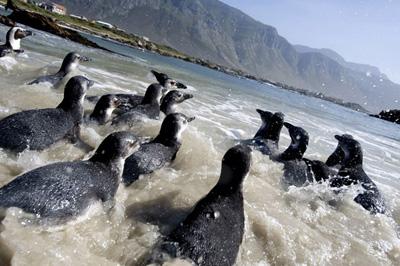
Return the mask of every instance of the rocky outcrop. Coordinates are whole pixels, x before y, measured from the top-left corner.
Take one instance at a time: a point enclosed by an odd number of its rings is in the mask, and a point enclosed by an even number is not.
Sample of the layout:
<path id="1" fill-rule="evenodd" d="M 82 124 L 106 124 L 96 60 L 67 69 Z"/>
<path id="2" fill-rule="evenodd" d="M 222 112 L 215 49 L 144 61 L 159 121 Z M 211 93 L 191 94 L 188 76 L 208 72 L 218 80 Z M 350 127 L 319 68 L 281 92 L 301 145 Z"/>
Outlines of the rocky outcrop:
<path id="1" fill-rule="evenodd" d="M 0 22 L 6 25 L 11 26 L 17 22 L 29 26 L 33 28 L 51 33 L 81 44 L 92 47 L 97 48 L 104 49 L 95 43 L 88 40 L 75 31 L 64 28 L 58 26 L 56 21 L 51 18 L 35 13 L 26 11 L 19 8 L 10 0 L 8 0 L 6 8 L 13 10 L 12 14 L 7 17 L 1 16 Z"/>
<path id="2" fill-rule="evenodd" d="M 371 115 L 371 116 L 382 119 L 388 121 L 398 124 L 400 124 L 400 110 L 385 110 L 387 111 L 382 111 L 377 115 Z"/>

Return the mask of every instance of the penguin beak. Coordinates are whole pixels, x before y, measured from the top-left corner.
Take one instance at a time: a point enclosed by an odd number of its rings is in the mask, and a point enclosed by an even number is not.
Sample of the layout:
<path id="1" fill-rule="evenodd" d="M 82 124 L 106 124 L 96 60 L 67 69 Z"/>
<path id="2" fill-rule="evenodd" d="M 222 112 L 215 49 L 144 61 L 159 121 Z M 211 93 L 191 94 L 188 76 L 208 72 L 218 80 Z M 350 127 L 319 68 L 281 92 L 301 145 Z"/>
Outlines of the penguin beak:
<path id="1" fill-rule="evenodd" d="M 188 124 L 189 123 L 195 120 L 195 117 L 189 117 L 187 120 Z"/>
<path id="2" fill-rule="evenodd" d="M 28 30 L 20 30 L 18 29 L 15 33 L 14 38 L 17 39 L 22 39 L 28 36 L 34 35 L 33 34 L 33 32 Z"/>
<path id="3" fill-rule="evenodd" d="M 343 141 L 343 137 L 339 135 L 336 135 L 334 136 L 336 140 L 337 139 L 339 142 Z"/>
<path id="4" fill-rule="evenodd" d="M 176 82 L 176 87 L 179 89 L 187 89 L 187 86 L 182 83 L 178 82 Z"/>
<path id="5" fill-rule="evenodd" d="M 25 32 L 25 37 L 29 36 L 33 36 L 35 34 L 31 31 L 27 30 Z"/>
<path id="6" fill-rule="evenodd" d="M 284 122 L 284 126 L 289 130 L 294 127 L 293 125 L 287 122 Z"/>
<path id="7" fill-rule="evenodd" d="M 260 109 L 256 109 L 257 112 L 263 117 L 267 116 L 268 117 L 272 117 L 273 113 L 269 112 L 270 111 L 265 111 Z"/>
<path id="8" fill-rule="evenodd" d="M 183 100 L 185 100 L 193 98 L 193 94 L 184 94 L 183 96 Z"/>

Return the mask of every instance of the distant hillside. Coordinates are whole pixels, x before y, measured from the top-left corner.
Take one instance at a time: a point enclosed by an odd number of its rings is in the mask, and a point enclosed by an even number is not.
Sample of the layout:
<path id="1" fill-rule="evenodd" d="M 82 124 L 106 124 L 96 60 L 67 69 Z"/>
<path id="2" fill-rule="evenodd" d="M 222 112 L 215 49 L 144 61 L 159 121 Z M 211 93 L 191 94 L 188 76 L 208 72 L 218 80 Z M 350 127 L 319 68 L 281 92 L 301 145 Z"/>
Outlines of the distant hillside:
<path id="1" fill-rule="evenodd" d="M 400 86 L 388 80 L 386 76 L 379 74 L 379 70 L 366 66 L 367 71 L 362 70 L 362 66 L 348 63 L 338 55 L 328 55 L 326 51 L 312 50 L 305 52 L 300 52 L 284 38 L 280 36 L 275 28 L 258 22 L 240 11 L 216 0 L 117 0 L 113 1 L 101 0 L 55 0 L 66 5 L 71 13 L 77 14 L 110 22 L 130 32 L 145 36 L 156 42 L 163 43 L 187 54 L 231 67 L 237 68 L 261 77 L 312 91 L 321 92 L 329 96 L 343 99 L 347 101 L 359 103 L 371 111 L 399 107 L 399 103 L 395 103 L 393 99 L 399 95 Z"/>
<path id="2" fill-rule="evenodd" d="M 386 75 L 385 74 L 380 72 L 379 68 L 370 65 L 364 64 L 360 64 L 351 62 L 347 62 L 343 57 L 336 52 L 330 49 L 325 48 L 319 49 L 309 47 L 302 45 L 294 45 L 294 47 L 298 53 L 309 53 L 311 52 L 316 53 L 320 53 L 334 60 L 343 66 L 353 70 L 356 71 L 366 73 L 370 73 L 374 75 L 384 77 L 382 78 L 388 79 Z"/>

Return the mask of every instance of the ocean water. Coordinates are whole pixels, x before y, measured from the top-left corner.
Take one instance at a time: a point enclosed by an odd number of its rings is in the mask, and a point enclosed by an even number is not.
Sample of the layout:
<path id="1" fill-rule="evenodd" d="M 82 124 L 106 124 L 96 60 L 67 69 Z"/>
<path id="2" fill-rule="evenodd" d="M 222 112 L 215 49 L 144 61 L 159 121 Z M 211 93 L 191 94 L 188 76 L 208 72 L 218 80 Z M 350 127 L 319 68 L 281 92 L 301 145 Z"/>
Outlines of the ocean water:
<path id="1" fill-rule="evenodd" d="M 362 145 L 365 157 L 364 168 L 381 190 L 389 209 L 389 215 L 371 215 L 353 201 L 357 188 L 350 188 L 344 194 L 336 195 L 324 184 L 284 190 L 281 183 L 282 166 L 254 151 L 251 170 L 243 185 L 246 223 L 243 241 L 236 265 L 400 265 L 400 242 L 399 237 L 400 207 L 400 127 L 324 101 L 288 92 L 278 88 L 253 81 L 233 77 L 189 63 L 145 52 L 93 37 L 95 41 L 118 54 L 85 47 L 43 32 L 35 31 L 35 36 L 23 40 L 24 54 L 0 59 L 0 118 L 21 110 L 54 107 L 62 100 L 63 88 L 53 89 L 45 85 L 24 85 L 38 76 L 56 71 L 67 51 L 78 51 L 94 60 L 79 67 L 75 74 L 85 75 L 97 82 L 88 94 L 95 95 L 107 92 L 131 92 L 143 94 L 147 86 L 155 80 L 149 72 L 153 69 L 164 72 L 188 85 L 188 89 L 196 97 L 179 105 L 179 111 L 196 118 L 183 134 L 183 144 L 175 161 L 169 166 L 141 179 L 128 188 L 121 187 L 117 194 L 114 207 L 109 212 L 100 204 L 95 204 L 81 217 L 63 226 L 38 226 L 17 209 L 8 210 L 0 228 L 0 266 L 10 260 L 15 265 L 136 265 L 138 260 L 148 252 L 161 234 L 170 230 L 187 214 L 189 209 L 212 188 L 218 179 L 222 155 L 239 140 L 253 137 L 261 122 L 255 108 L 284 112 L 286 121 L 305 128 L 310 133 L 310 144 L 305 157 L 324 161 L 336 147 L 335 134 L 351 133 Z M 59 143 L 44 152 L 25 152 L 16 156 L 0 150 L 0 186 L 5 184 L 21 173 L 52 162 L 82 159 L 88 156 L 70 144 Z M 94 147 L 115 128 L 90 126 L 83 129 L 83 138 Z M 162 121 L 148 121 L 129 129 L 142 136 L 155 136 Z M 284 150 L 289 143 L 288 132 L 283 129 L 279 149 Z M 4 39 L 7 28 L 0 25 L 0 39 Z M 89 112 L 94 106 L 86 103 L 85 107 Z"/>

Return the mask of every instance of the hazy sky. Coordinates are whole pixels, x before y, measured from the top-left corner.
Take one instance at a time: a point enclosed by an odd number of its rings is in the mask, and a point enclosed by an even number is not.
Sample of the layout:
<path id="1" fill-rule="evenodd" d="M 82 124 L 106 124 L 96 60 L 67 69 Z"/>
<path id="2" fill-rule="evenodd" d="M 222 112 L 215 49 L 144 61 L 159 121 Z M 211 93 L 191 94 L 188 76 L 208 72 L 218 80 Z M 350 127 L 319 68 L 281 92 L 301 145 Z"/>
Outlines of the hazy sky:
<path id="1" fill-rule="evenodd" d="M 330 48 L 338 52 L 348 61 L 371 64 L 378 67 L 394 81 L 400 84 L 400 0 L 220 0 L 230 5 L 240 9 L 254 18 L 266 24 L 276 27 L 279 33 L 293 44 L 301 44 L 317 48 Z"/>

